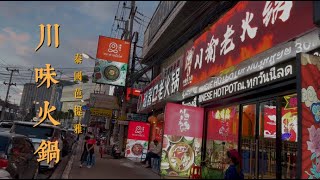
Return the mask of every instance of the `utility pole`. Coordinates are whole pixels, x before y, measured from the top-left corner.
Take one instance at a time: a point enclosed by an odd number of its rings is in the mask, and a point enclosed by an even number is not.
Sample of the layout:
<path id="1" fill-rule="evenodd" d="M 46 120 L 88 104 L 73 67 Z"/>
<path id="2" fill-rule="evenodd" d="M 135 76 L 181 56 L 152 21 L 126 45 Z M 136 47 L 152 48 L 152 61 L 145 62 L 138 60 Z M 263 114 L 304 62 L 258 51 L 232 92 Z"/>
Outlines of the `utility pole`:
<path id="1" fill-rule="evenodd" d="M 135 1 L 131 1 L 131 7 L 129 19 L 130 19 L 130 24 L 129 37 L 128 37 L 130 41 L 132 41 L 133 33 L 133 24 L 136 11 Z"/>
<path id="2" fill-rule="evenodd" d="M 135 1 L 131 1 L 131 4 L 129 18 L 130 19 L 129 24 L 129 31 L 127 23 L 125 25 L 125 33 L 124 40 L 132 42 L 133 32 L 133 24 L 136 10 Z M 123 101 L 121 109 L 121 114 L 119 117 L 123 116 L 126 114 L 127 104 L 126 96 L 127 92 L 128 82 L 125 83 L 127 84 L 125 84 L 122 96 Z M 119 133 L 118 134 L 120 135 L 119 140 L 119 146 L 122 151 L 123 146 L 124 126 L 122 125 L 120 125 Z M 113 134 L 116 135 L 118 130 L 118 125 L 115 125 L 114 129 Z M 129 72 L 129 68 L 127 70 L 126 81 L 128 78 Z M 126 6 L 125 8 L 127 8 Z M 131 66 L 127 66 L 129 67 Z"/>
<path id="3" fill-rule="evenodd" d="M 19 74 L 19 70 L 17 69 L 11 69 L 11 70 L 8 68 L 6 68 L 7 71 L 11 71 L 9 83 L 4 82 L 5 85 L 8 85 L 8 87 L 5 100 L 4 106 L 2 108 L 1 116 L 1 120 L 4 120 L 5 112 L 5 107 L 6 109 L 9 94 L 10 88 L 12 85 L 16 86 L 16 83 L 12 83 L 12 77 L 14 72 L 18 72 Z"/>
<path id="4" fill-rule="evenodd" d="M 139 36 L 139 33 L 137 32 L 135 32 L 133 36 L 135 37 L 135 41 L 132 43 L 134 44 L 132 56 L 131 71 L 130 73 L 131 75 L 134 74 L 135 68 L 136 52 L 137 45 Z M 134 82 L 129 82 L 131 83 L 130 85 L 131 89 L 129 97 L 130 98 L 129 105 L 130 103 L 129 112 L 130 114 L 132 111 L 132 102 L 133 88 Z"/>

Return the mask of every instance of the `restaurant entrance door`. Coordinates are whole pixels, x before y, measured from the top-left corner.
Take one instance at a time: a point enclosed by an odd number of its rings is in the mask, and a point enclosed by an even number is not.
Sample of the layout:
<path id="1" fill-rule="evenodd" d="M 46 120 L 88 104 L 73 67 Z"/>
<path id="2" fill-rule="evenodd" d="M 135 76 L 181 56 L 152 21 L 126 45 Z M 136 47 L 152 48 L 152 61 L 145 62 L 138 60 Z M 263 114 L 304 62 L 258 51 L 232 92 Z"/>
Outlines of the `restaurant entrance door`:
<path id="1" fill-rule="evenodd" d="M 240 149 L 242 156 L 242 167 L 246 179 L 276 179 L 277 175 L 277 171 L 282 170 L 282 178 L 289 178 L 287 177 L 295 178 L 295 156 L 297 153 L 297 117 L 296 94 L 283 96 L 275 97 L 264 101 L 260 101 L 242 105 L 241 124 Z M 280 135 L 276 136 L 278 132 Z"/>

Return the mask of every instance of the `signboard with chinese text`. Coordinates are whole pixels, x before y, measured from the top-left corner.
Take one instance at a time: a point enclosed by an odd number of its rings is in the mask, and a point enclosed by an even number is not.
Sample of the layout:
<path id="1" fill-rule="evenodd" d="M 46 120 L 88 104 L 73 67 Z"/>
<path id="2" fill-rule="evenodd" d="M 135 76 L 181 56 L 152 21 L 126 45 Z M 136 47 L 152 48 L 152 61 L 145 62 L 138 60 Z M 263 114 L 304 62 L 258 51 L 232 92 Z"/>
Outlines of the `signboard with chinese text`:
<path id="1" fill-rule="evenodd" d="M 201 161 L 201 157 L 202 135 L 203 131 L 204 109 L 202 108 L 187 106 L 179 105 L 181 104 L 168 103 L 165 108 L 164 125 L 164 135 L 162 147 L 161 174 L 166 176 L 189 177 L 190 169 L 193 165 L 200 166 Z"/>
<path id="2" fill-rule="evenodd" d="M 137 122 L 131 121 L 129 122 L 128 133 L 127 143 L 126 146 L 125 157 L 130 158 L 137 158 L 140 162 L 141 158 L 146 158 L 141 156 L 144 155 L 147 153 L 148 146 L 148 142 L 150 129 L 150 125 L 149 123 Z"/>
<path id="3" fill-rule="evenodd" d="M 207 32 L 203 33 L 185 53 L 183 70 L 182 75 L 182 85 L 183 89 L 204 81 L 209 77 L 214 76 L 221 72 L 238 64 L 264 51 L 281 43 L 286 42 L 307 32 L 315 27 L 312 20 L 312 1 L 241 1 L 214 24 L 210 28 Z M 301 10 L 306 12 L 301 14 Z"/>
<path id="4" fill-rule="evenodd" d="M 156 78 L 152 81 L 150 86 L 147 86 L 147 87 L 140 96 L 139 101 L 141 102 L 137 103 L 141 106 L 137 108 L 139 113 L 142 109 L 146 109 L 168 98 L 176 93 L 180 91 L 180 85 L 181 65 L 183 59 L 181 55 L 173 64 L 167 68 L 165 68 L 163 72 Z"/>
<path id="5" fill-rule="evenodd" d="M 223 108 L 215 109 L 208 112 L 208 119 L 207 132 L 206 143 L 207 141 L 206 148 L 206 155 L 209 161 L 208 166 L 215 170 L 219 170 L 223 171 L 222 167 L 227 167 L 227 162 L 223 160 L 226 159 L 226 152 L 231 149 L 237 149 L 238 141 L 239 117 L 239 106 L 230 106 Z"/>
<path id="6" fill-rule="evenodd" d="M 96 58 L 98 59 L 110 61 L 114 61 L 126 64 L 128 64 L 129 57 L 130 51 L 130 42 L 119 39 L 118 39 L 102 36 L 100 34 L 99 38 L 97 51 Z"/>
<path id="7" fill-rule="evenodd" d="M 95 108 L 90 108 L 90 112 L 91 116 L 95 116 L 110 117 L 111 119 L 112 115 L 112 110 L 107 109 Z"/>
<path id="8" fill-rule="evenodd" d="M 320 45 L 319 32 L 320 34 L 319 28 L 307 34 L 292 41 L 277 46 L 270 49 L 236 65 L 229 68 L 223 72 L 218 73 L 215 77 L 208 78 L 208 79 L 194 86 L 184 89 L 182 93 L 182 97 L 183 99 L 194 96 L 207 91 L 244 77 L 281 63 L 291 58 L 295 58 L 297 53 L 306 52 L 312 51 L 314 55 L 319 55 L 319 49 L 317 49 Z"/>

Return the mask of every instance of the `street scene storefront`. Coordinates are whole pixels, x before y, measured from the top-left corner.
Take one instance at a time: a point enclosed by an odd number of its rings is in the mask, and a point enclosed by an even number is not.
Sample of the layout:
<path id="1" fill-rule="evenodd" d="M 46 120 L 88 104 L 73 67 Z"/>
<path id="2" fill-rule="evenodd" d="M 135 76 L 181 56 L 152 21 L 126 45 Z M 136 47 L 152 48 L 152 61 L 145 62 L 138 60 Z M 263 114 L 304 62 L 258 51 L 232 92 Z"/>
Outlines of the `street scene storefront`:
<path id="1" fill-rule="evenodd" d="M 260 19 L 258 12 L 265 12 L 267 8 L 273 6 L 267 2 L 240 2 L 206 32 L 199 37 L 185 55 L 185 70 L 183 74 L 183 87 L 187 87 L 183 92 L 183 96 L 197 100 L 197 104 L 205 109 L 204 134 L 204 146 L 206 147 L 204 152 L 202 178 L 223 178 L 225 170 L 230 165 L 225 162 L 227 150 L 236 149 L 240 152 L 242 159 L 242 167 L 245 177 L 249 179 L 257 179 L 294 178 L 305 177 L 316 178 L 317 174 L 314 168 L 301 159 L 301 153 L 304 154 L 311 146 L 311 141 L 303 152 L 306 141 L 300 141 L 307 129 L 300 125 L 302 121 L 301 113 L 305 113 L 297 108 L 304 104 L 307 92 L 314 94 L 317 90 L 298 89 L 306 80 L 298 73 L 304 69 L 300 65 L 308 56 L 317 57 L 299 53 L 304 52 L 315 54 L 319 52 L 310 52 L 319 46 L 319 31 L 312 23 L 312 13 L 298 17 L 299 8 L 307 8 L 312 9 L 312 2 L 286 2 L 282 4 L 282 18 L 286 14 L 286 18 L 278 21 L 272 18 L 272 26 L 267 18 Z M 218 49 L 219 37 L 224 36 L 217 34 L 224 31 L 217 31 L 225 25 L 228 29 L 224 37 L 234 35 L 233 42 L 229 38 L 227 46 L 221 46 L 220 54 Z M 237 27 L 244 27 L 239 16 L 243 14 L 256 26 L 251 26 L 248 31 L 248 36 L 241 30 Z M 299 29 L 295 28 L 289 33 L 282 30 L 281 26 L 296 27 L 299 21 Z M 318 70 L 313 69 L 313 74 L 318 74 Z M 298 38 L 293 41 L 285 42 L 293 38 Z M 190 94 L 200 94 L 194 97 Z M 317 157 L 311 157 L 312 161 Z"/>
<path id="2" fill-rule="evenodd" d="M 318 50 L 320 46 L 319 35 L 320 31 L 313 22 L 313 2 L 309 1 L 301 2 L 250 2 L 244 1 L 237 4 L 189 45 L 183 56 L 183 64 L 180 71 L 181 76 L 179 89 L 182 93 L 180 98 L 166 100 L 165 106 L 163 146 L 161 165 L 161 175 L 168 176 L 189 177 L 191 166 L 202 166 L 202 178 L 223 178 L 225 170 L 230 166 L 225 160 L 227 151 L 231 149 L 237 149 L 241 155 L 242 168 L 245 178 L 252 179 L 299 178 L 317 178 L 316 163 L 318 158 L 313 148 L 315 141 L 314 137 L 307 135 L 316 131 L 315 121 L 308 119 L 310 124 L 303 126 L 301 115 L 310 109 L 312 103 L 315 115 L 317 111 L 317 89 L 313 89 L 306 84 L 316 85 L 319 80 L 308 80 L 307 76 L 301 73 L 307 63 L 316 66 Z M 203 119 L 197 119 L 202 129 L 191 125 L 192 132 L 196 131 L 202 135 L 184 135 L 178 132 L 179 128 L 171 129 L 178 124 L 184 126 L 180 119 L 186 116 L 192 121 L 191 106 L 204 110 Z M 154 85 L 140 97 L 141 106 L 145 107 L 149 105 L 156 107 L 158 94 L 162 92 Z M 182 146 L 191 147 L 192 152 L 184 151 L 180 159 L 175 155 L 171 155 L 172 144 Z M 202 152 L 196 153 L 193 148 L 196 138 L 199 138 L 200 148 L 204 147 Z M 181 108 L 174 111 L 169 101 L 183 104 Z M 190 163 L 186 165 L 184 157 L 191 155 Z M 312 67 L 312 74 L 318 74 L 318 70 Z M 299 13 L 302 9 L 309 9 L 303 15 Z M 158 76 L 152 83 L 156 84 L 160 81 Z M 306 104 L 310 92 L 311 100 Z M 305 153 L 312 153 L 307 157 Z M 180 161 L 184 165 L 177 165 Z M 300 108 L 306 105 L 307 109 Z M 173 84 L 167 86 L 173 88 Z M 200 154 L 201 160 L 197 159 Z M 184 106 L 186 111 L 182 110 Z"/>

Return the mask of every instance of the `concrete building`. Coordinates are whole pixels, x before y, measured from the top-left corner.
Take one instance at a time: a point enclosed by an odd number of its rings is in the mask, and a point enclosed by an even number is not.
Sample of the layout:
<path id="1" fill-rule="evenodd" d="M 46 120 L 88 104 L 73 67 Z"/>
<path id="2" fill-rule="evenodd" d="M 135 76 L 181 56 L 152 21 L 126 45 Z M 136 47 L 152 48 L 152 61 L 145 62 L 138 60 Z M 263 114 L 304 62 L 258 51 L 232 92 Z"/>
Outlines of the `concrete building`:
<path id="1" fill-rule="evenodd" d="M 36 94 L 36 87 L 34 83 L 26 83 L 24 86 L 22 95 L 20 103 L 20 108 L 26 111 L 29 111 L 30 108 L 32 108 L 33 102 L 35 98 Z"/>
<path id="2" fill-rule="evenodd" d="M 49 101 L 50 105 L 51 106 L 55 106 L 57 109 L 57 111 L 60 111 L 62 107 L 60 100 L 61 99 L 63 86 L 54 84 L 49 88 L 45 87 L 47 86 L 42 86 L 38 88 L 37 87 L 35 83 L 25 83 L 20 104 L 21 109 L 26 111 L 30 111 L 33 106 L 34 102 L 35 104 L 35 109 L 38 110 L 39 108 L 44 106 L 44 101 Z"/>

